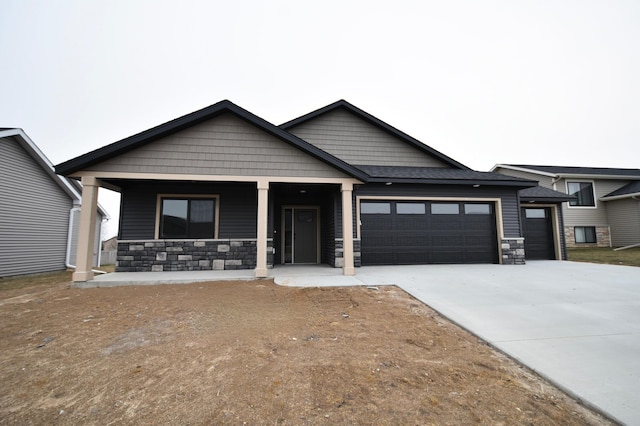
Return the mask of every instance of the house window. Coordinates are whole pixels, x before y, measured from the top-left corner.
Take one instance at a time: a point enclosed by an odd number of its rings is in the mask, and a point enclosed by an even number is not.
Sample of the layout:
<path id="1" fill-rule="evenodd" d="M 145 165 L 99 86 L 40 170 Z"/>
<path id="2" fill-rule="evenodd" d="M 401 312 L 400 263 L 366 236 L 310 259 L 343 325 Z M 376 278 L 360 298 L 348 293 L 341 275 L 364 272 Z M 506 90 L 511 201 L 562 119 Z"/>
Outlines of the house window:
<path id="1" fill-rule="evenodd" d="M 160 238 L 187 238 L 191 239 L 204 238 L 215 238 L 215 222 L 216 198 L 163 198 L 161 203 Z"/>
<path id="2" fill-rule="evenodd" d="M 593 182 L 567 182 L 567 188 L 569 194 L 577 197 L 576 200 L 569 201 L 569 206 L 584 206 L 595 207 L 595 199 L 593 187 Z"/>
<path id="3" fill-rule="evenodd" d="M 574 227 L 575 241 L 577 243 L 597 243 L 595 227 L 590 227 Z"/>

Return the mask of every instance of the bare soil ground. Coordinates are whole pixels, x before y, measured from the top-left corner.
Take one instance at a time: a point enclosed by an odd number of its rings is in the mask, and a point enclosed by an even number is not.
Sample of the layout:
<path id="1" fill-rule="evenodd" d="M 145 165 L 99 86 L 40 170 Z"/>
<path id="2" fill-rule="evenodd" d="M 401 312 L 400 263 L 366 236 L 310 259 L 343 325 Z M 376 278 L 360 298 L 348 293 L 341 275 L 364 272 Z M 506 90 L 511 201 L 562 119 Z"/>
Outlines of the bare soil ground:
<path id="1" fill-rule="evenodd" d="M 203 283 L 187 285 L 73 289 L 65 279 L 35 286 L 5 286 L 7 279 L 0 282 L 0 424 L 251 424 L 262 425 L 349 424 L 456 424 L 524 424 L 547 425 L 610 424 L 607 420 L 590 411 L 544 381 L 395 287 L 365 288 L 283 288 L 267 280 Z"/>

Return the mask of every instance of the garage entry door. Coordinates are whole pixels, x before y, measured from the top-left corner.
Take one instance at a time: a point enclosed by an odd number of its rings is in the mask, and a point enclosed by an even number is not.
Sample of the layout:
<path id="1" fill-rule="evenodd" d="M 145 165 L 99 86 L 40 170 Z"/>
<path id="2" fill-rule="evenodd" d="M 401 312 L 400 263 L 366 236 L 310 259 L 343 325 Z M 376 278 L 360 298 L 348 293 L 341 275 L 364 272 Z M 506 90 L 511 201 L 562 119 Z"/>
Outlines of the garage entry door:
<path id="1" fill-rule="evenodd" d="M 494 202 L 468 202 L 402 201 L 369 201 L 363 200 L 360 205 L 361 231 L 361 258 L 364 265 L 466 263 L 498 263 L 498 252 Z"/>
<path id="2" fill-rule="evenodd" d="M 523 226 L 523 234 L 525 238 L 525 257 L 529 260 L 555 260 L 555 248 L 552 225 L 551 208 L 539 207 L 537 208 L 522 208 Z"/>

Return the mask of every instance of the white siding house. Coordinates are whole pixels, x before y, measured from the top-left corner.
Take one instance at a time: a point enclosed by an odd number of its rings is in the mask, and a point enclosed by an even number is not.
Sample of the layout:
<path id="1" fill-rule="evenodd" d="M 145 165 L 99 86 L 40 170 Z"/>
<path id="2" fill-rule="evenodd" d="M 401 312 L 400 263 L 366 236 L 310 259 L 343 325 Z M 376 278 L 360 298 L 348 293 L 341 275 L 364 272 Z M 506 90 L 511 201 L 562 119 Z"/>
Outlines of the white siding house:
<path id="1" fill-rule="evenodd" d="M 22 129 L 0 129 L 0 277 L 47 272 L 61 270 L 74 265 L 76 254 L 75 250 L 77 235 L 73 232 L 77 227 L 80 205 L 80 187 L 63 177 L 56 175 L 51 163 Z M 99 265 L 99 245 L 100 239 L 98 234 L 94 260 L 95 267 Z M 108 217 L 106 212 L 99 207 L 98 217 L 100 222 Z"/>

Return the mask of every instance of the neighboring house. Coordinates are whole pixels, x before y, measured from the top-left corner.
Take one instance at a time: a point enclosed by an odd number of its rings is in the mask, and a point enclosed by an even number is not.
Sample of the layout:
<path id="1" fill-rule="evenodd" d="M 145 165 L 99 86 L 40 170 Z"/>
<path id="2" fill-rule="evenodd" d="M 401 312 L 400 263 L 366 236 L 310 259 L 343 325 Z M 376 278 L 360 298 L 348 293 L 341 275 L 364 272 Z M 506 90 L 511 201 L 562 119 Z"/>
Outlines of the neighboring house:
<path id="1" fill-rule="evenodd" d="M 77 183 L 55 174 L 52 164 L 21 128 L 0 129 L 0 277 L 47 272 L 73 267 L 76 258 L 77 236 L 75 232 L 78 228 L 80 218 L 81 188 Z M 101 208 L 96 218 L 96 236 L 98 242 L 102 219 L 108 217 Z M 99 245 L 92 250 L 93 265 L 99 265 Z"/>
<path id="2" fill-rule="evenodd" d="M 549 188 L 576 197 L 562 205 L 564 220 L 564 232 L 568 247 L 621 247 L 640 243 L 640 169 L 633 169 L 523 165 L 499 164 L 493 167 L 492 172 L 538 181 L 541 187 Z"/>
<path id="3" fill-rule="evenodd" d="M 58 165 L 57 173 L 83 181 L 83 200 L 94 200 L 100 185 L 121 192 L 118 257 L 115 271 L 164 271 L 222 269 L 255 269 L 255 275 L 263 278 L 274 264 L 325 264 L 343 268 L 343 273 L 351 276 L 359 265 L 453 263 L 524 263 L 525 253 L 521 227 L 519 190 L 538 186 L 535 181 L 500 174 L 474 171 L 343 100 L 281 125 L 276 126 L 230 102 L 223 101 Z M 76 271 L 74 281 L 89 281 L 93 275 L 87 266 Z M 83 222 L 84 235 L 92 236 L 92 221 Z"/>

